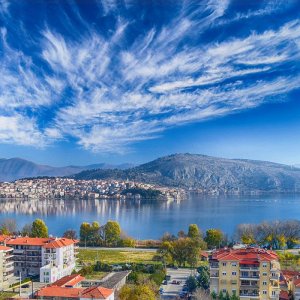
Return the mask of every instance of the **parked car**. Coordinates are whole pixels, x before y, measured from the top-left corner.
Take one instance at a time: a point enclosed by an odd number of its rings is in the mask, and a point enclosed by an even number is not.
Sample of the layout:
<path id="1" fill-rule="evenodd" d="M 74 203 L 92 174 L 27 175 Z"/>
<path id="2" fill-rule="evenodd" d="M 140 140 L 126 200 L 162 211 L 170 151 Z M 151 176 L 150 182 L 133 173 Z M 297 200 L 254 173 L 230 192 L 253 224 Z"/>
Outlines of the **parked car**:
<path id="1" fill-rule="evenodd" d="M 161 283 L 164 285 L 167 285 L 168 284 L 167 280 L 165 280 Z"/>

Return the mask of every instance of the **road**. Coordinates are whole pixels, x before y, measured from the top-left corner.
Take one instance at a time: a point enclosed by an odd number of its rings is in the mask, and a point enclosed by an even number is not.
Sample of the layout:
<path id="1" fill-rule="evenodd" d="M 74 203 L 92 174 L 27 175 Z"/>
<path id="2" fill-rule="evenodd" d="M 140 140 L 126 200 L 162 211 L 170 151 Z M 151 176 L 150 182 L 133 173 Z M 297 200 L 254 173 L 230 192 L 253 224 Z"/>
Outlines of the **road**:
<path id="1" fill-rule="evenodd" d="M 102 250 L 115 251 L 119 251 L 136 252 L 152 252 L 154 253 L 158 250 L 154 248 L 130 248 L 122 247 L 118 248 L 102 247 L 79 247 L 79 249 L 97 250 L 101 251 Z"/>
<path id="2" fill-rule="evenodd" d="M 169 280 L 167 285 L 161 285 L 161 287 L 164 291 L 162 295 L 161 294 L 161 299 L 164 300 L 174 299 L 178 296 L 180 291 L 181 291 L 186 280 L 191 274 L 191 270 L 189 269 L 176 269 L 178 270 L 168 268 L 167 271 L 167 275 L 171 275 L 171 280 Z M 172 280 L 181 281 L 180 285 L 175 284 L 171 284 Z"/>

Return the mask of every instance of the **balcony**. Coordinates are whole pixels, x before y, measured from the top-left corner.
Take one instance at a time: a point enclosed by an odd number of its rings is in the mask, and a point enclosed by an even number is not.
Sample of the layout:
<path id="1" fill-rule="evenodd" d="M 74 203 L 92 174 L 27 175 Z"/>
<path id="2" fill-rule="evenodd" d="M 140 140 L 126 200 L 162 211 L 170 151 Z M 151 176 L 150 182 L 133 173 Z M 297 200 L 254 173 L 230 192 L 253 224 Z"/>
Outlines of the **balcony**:
<path id="1" fill-rule="evenodd" d="M 217 263 L 211 263 L 210 265 L 210 269 L 219 269 L 219 264 Z"/>
<path id="2" fill-rule="evenodd" d="M 247 280 L 255 280 L 257 281 L 260 277 L 260 275 L 246 275 L 240 274 L 240 279 L 242 280 L 246 279 Z"/>
<path id="3" fill-rule="evenodd" d="M 210 274 L 210 278 L 219 278 L 219 272 L 211 272 Z"/>
<path id="4" fill-rule="evenodd" d="M 253 290 L 247 291 L 249 290 L 241 290 L 240 293 L 240 297 L 244 297 L 259 298 L 260 294 L 258 290 Z"/>
<path id="5" fill-rule="evenodd" d="M 259 271 L 259 266 L 244 265 L 240 265 L 240 270 L 243 271 L 243 270 L 248 271 Z"/>
<path id="6" fill-rule="evenodd" d="M 258 282 L 253 282 L 249 281 L 247 282 L 241 282 L 240 286 L 242 287 L 240 288 L 248 288 L 252 289 L 250 288 L 254 289 L 252 288 L 256 289 L 254 288 L 258 289 L 259 287 L 259 286 Z"/>
<path id="7" fill-rule="evenodd" d="M 13 253 L 16 254 L 23 254 L 24 253 L 24 249 L 14 249 Z"/>

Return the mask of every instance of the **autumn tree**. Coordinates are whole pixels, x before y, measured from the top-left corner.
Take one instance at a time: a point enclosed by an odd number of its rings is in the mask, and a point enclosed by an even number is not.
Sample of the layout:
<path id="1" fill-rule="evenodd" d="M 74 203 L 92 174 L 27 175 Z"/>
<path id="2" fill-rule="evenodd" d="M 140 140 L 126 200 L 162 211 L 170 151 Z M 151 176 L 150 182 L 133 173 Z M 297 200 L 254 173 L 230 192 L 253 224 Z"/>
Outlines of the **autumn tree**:
<path id="1" fill-rule="evenodd" d="M 152 288 L 152 287 L 146 284 L 133 285 L 129 285 L 127 284 L 122 287 L 119 293 L 119 296 L 120 300 L 157 300 L 155 292 Z"/>
<path id="2" fill-rule="evenodd" d="M 15 219 L 4 219 L 0 226 L 0 230 L 1 234 L 5 235 L 9 235 L 17 232 L 17 225 Z"/>
<path id="3" fill-rule="evenodd" d="M 223 239 L 223 234 L 221 230 L 217 229 L 209 229 L 206 231 L 206 235 L 204 239 L 207 244 L 208 248 L 211 248 L 209 249 L 220 247 L 221 244 Z"/>
<path id="4" fill-rule="evenodd" d="M 63 235 L 64 239 L 65 238 L 76 240 L 77 238 L 77 234 L 75 230 L 69 229 L 65 231 Z"/>
<path id="5" fill-rule="evenodd" d="M 48 228 L 44 222 L 44 221 L 40 219 L 36 219 L 32 224 L 31 237 L 47 238 L 48 236 Z"/>
<path id="6" fill-rule="evenodd" d="M 108 221 L 104 227 L 104 235 L 105 243 L 110 246 L 117 246 L 117 244 L 120 240 L 121 230 L 119 223 L 115 221 Z"/>

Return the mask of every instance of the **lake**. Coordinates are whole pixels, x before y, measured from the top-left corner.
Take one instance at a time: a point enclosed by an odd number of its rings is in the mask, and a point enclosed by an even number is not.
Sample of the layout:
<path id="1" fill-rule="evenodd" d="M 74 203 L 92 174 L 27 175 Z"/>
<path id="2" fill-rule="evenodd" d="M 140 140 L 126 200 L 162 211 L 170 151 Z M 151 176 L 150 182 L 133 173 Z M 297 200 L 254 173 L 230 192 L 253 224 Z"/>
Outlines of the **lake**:
<path id="1" fill-rule="evenodd" d="M 231 236 L 234 232 L 238 223 L 257 223 L 265 220 L 300 219 L 300 195 L 236 196 L 213 196 L 191 195 L 186 199 L 178 202 L 145 201 L 111 200 L 31 200 L 0 199 L 0 221 L 6 218 L 14 218 L 20 227 L 38 218 L 42 218 L 48 226 L 50 234 L 60 236 L 67 229 L 79 229 L 80 224 L 85 221 L 90 222 L 95 220 L 102 224 L 109 220 L 116 220 L 120 223 L 123 230 L 129 235 L 138 239 L 155 239 L 161 237 L 164 232 L 176 233 L 182 229 L 187 230 L 188 224 L 195 223 L 204 231 L 209 228 L 219 228 Z"/>

